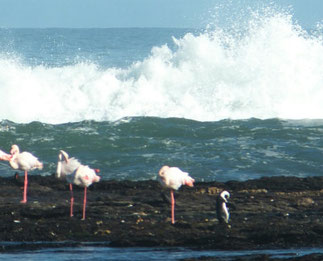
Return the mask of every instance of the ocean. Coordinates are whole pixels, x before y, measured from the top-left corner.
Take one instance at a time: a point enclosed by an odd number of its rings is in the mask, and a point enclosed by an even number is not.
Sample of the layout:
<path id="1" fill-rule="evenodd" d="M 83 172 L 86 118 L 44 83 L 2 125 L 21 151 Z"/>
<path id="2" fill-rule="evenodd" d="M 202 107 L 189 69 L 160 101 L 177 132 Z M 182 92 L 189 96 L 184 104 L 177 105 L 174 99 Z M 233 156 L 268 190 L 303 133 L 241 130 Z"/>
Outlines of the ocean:
<path id="1" fill-rule="evenodd" d="M 0 150 L 9 151 L 12 144 L 18 144 L 22 151 L 30 151 L 44 163 L 44 170 L 31 172 L 30 175 L 50 175 L 55 172 L 58 152 L 61 148 L 88 166 L 101 169 L 102 179 L 131 180 L 155 179 L 158 171 L 162 165 L 177 166 L 186 171 L 198 181 L 213 181 L 244 180 L 272 176 L 289 176 L 304 177 L 321 175 L 323 163 L 323 38 L 322 27 L 302 28 L 289 13 L 271 11 L 254 16 L 244 23 L 245 27 L 220 28 L 214 25 L 201 29 L 159 28 L 61 29 L 57 28 L 39 29 L 0 28 Z M 0 176 L 12 176 L 15 172 L 4 162 L 0 162 Z M 159 255 L 154 249 L 149 252 Z M 52 255 L 49 248 L 47 254 Z"/>

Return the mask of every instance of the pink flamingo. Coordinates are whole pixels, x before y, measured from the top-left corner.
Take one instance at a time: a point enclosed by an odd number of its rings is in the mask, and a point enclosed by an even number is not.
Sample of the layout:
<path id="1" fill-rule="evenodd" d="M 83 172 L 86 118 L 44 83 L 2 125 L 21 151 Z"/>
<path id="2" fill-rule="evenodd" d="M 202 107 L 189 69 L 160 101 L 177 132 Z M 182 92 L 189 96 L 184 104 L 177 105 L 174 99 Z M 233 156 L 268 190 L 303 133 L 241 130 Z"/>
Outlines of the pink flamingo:
<path id="1" fill-rule="evenodd" d="M 31 153 L 27 152 L 22 152 L 20 153 L 19 147 L 16 145 L 12 145 L 10 153 L 11 155 L 9 162 L 10 166 L 14 169 L 22 170 L 25 172 L 24 187 L 23 199 L 20 203 L 26 203 L 27 201 L 27 196 L 28 176 L 28 171 L 36 169 L 40 169 L 40 171 L 43 167 L 43 164 L 34 156 Z"/>
<path id="2" fill-rule="evenodd" d="M 171 207 L 172 224 L 176 223 L 175 222 L 175 207 L 174 190 L 178 190 L 182 185 L 186 185 L 192 187 L 195 180 L 186 172 L 181 171 L 179 168 L 175 167 L 163 166 L 160 170 L 158 176 L 158 178 L 161 184 L 166 187 L 172 189 L 170 190 L 171 196 L 171 203 L 172 209 Z"/>
<path id="3" fill-rule="evenodd" d="M 69 175 L 76 171 L 79 166 L 81 166 L 81 164 L 78 160 L 73 157 L 69 159 L 69 155 L 65 152 L 66 151 L 60 150 L 58 157 L 58 160 L 56 174 L 57 178 L 65 178 Z M 72 183 L 69 183 L 69 187 L 71 195 L 70 204 L 70 217 L 73 217 L 73 210 L 74 200 L 73 191 L 73 187 Z"/>
<path id="4" fill-rule="evenodd" d="M 0 151 L 0 160 L 5 161 L 9 161 L 11 157 L 11 155 L 6 153 L 1 150 Z"/>
<path id="5" fill-rule="evenodd" d="M 70 158 L 68 154 L 64 150 L 60 150 L 56 173 L 58 178 L 65 177 L 70 186 L 71 197 L 70 206 L 70 217 L 74 216 L 73 215 L 73 206 L 74 202 L 73 191 L 73 184 L 84 187 L 83 213 L 83 217 L 82 220 L 85 220 L 86 207 L 87 195 L 87 188 L 94 182 L 100 182 L 100 177 L 95 174 L 100 171 L 97 169 L 92 169 L 87 166 L 83 165 L 76 159 L 74 157 Z"/>

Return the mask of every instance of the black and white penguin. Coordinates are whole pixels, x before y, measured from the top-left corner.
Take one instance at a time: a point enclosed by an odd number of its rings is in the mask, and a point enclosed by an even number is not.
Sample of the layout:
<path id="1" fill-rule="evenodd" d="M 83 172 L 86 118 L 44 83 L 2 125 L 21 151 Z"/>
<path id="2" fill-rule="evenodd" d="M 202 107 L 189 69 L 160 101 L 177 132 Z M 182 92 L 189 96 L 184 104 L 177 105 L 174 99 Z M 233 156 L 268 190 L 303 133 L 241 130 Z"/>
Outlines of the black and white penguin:
<path id="1" fill-rule="evenodd" d="M 224 223 L 228 224 L 230 215 L 227 206 L 228 200 L 230 197 L 230 193 L 227 191 L 222 191 L 218 196 L 216 202 L 216 207 L 217 217 L 220 223 L 220 224 Z"/>

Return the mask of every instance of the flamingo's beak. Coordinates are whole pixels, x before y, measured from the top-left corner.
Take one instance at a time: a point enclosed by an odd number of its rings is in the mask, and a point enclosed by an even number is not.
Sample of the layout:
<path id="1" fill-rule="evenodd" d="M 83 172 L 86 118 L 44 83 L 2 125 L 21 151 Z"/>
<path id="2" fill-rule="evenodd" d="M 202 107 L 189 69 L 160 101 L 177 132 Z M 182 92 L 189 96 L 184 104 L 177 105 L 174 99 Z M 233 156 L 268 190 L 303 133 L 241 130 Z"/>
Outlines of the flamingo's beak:
<path id="1" fill-rule="evenodd" d="M 194 187 L 194 184 L 195 180 L 193 179 L 189 179 L 191 180 L 186 180 L 185 182 L 185 186 L 186 185 L 190 187 Z"/>
<path id="2" fill-rule="evenodd" d="M 93 182 L 99 182 L 101 178 L 100 176 L 97 176 L 93 178 Z"/>
<path id="3" fill-rule="evenodd" d="M 93 182 L 99 182 L 101 178 L 100 176 L 95 175 L 94 180 L 93 178 Z M 100 171 L 100 169 L 94 169 L 95 173 L 99 173 Z"/>

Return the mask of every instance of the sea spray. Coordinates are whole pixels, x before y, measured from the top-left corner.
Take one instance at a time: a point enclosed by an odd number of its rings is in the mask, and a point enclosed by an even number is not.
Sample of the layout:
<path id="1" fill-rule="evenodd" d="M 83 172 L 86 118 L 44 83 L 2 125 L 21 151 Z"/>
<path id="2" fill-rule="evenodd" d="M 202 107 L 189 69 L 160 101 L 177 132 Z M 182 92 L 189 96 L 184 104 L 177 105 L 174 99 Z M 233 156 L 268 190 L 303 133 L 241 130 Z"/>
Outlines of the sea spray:
<path id="1" fill-rule="evenodd" d="M 37 121 L 54 124 L 86 120 L 113 121 L 130 116 L 152 116 L 164 118 L 174 117 L 205 121 L 216 121 L 224 119 L 273 118 L 296 119 L 323 119 L 323 113 L 323 70 L 323 54 L 322 35 L 308 33 L 295 22 L 289 13 L 270 10 L 266 12 L 254 12 L 244 24 L 244 28 L 221 29 L 216 27 L 202 32 L 185 33 L 182 37 L 169 37 L 171 43 L 152 46 L 150 53 L 143 54 L 142 58 L 125 67 L 112 66 L 103 68 L 96 60 L 79 61 L 75 56 L 75 63 L 65 65 L 65 61 L 59 66 L 31 65 L 17 58 L 17 54 L 12 57 L 4 54 L 0 56 L 0 118 L 22 123 Z M 102 50 L 92 49 L 93 55 Z M 87 30 L 77 32 L 86 36 Z M 47 51 L 55 54 L 55 49 Z"/>

